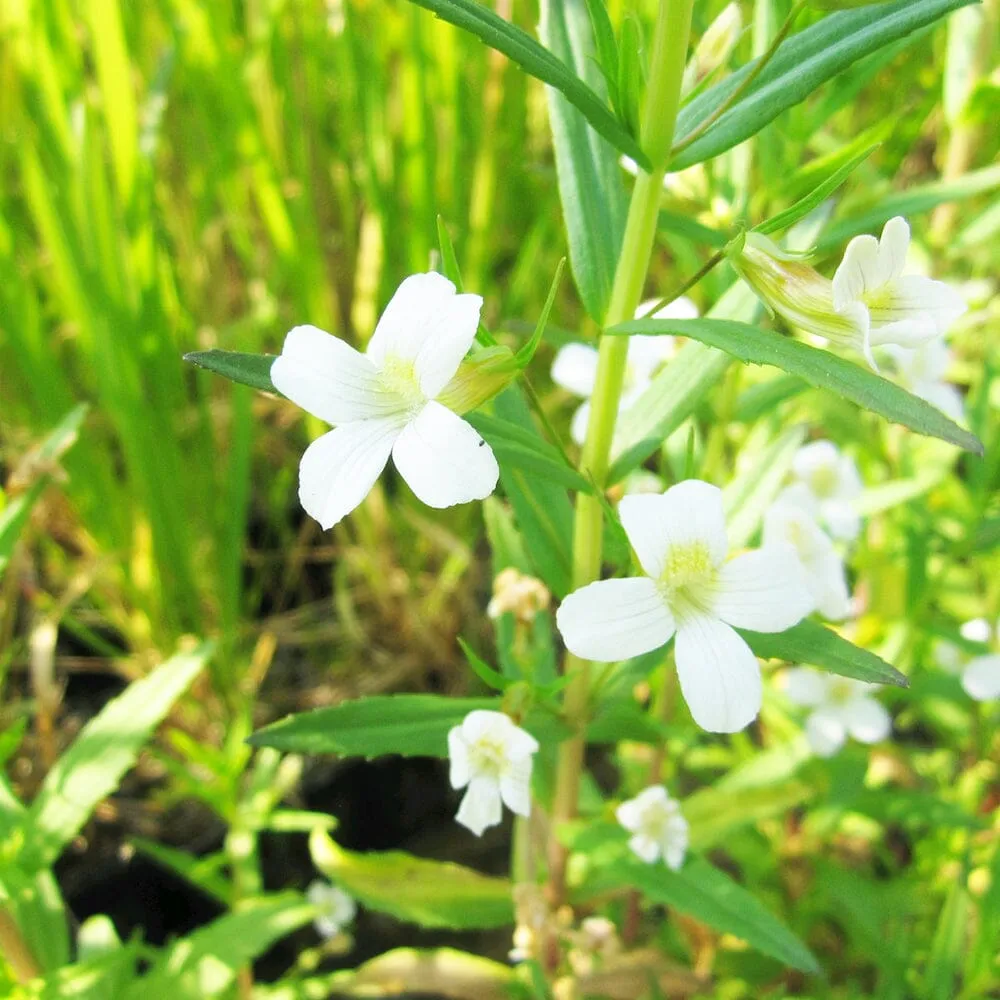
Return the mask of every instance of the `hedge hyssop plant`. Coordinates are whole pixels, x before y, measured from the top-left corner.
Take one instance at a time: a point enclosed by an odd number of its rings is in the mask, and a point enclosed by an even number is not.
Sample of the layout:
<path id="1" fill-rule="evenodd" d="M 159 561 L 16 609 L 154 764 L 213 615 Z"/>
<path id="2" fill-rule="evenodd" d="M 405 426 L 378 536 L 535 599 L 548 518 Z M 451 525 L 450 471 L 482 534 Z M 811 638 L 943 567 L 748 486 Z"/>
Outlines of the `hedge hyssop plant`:
<path id="1" fill-rule="evenodd" d="M 678 290 L 638 310 L 655 244 L 665 177 L 743 144 L 839 73 L 890 46 L 902 46 L 968 0 L 849 3 L 795 31 L 801 3 L 756 59 L 722 79 L 704 51 L 687 71 L 693 0 L 661 0 L 645 55 L 633 23 L 617 37 L 601 2 L 541 2 L 541 43 L 474 0 L 416 0 L 421 5 L 492 46 L 545 83 L 571 267 L 580 301 L 600 332 L 594 369 L 581 381 L 561 361 L 554 377 L 590 398 L 575 468 L 524 375 L 546 330 L 559 275 L 531 338 L 515 352 L 485 329 L 482 298 L 463 289 L 454 251 L 442 226 L 439 270 L 402 278 L 364 351 L 308 325 L 291 330 L 278 358 L 211 351 L 187 356 L 194 363 L 287 399 L 332 426 L 301 457 L 298 494 L 306 512 L 329 529 L 362 504 L 390 462 L 419 500 L 436 509 L 482 500 L 499 582 L 490 613 L 497 618 L 497 670 L 463 644 L 472 673 L 496 694 L 472 698 L 414 695 L 371 697 L 287 718 L 253 735 L 252 743 L 288 751 L 364 756 L 427 755 L 449 759 L 451 784 L 463 793 L 456 820 L 475 835 L 500 822 L 505 805 L 516 816 L 510 879 L 488 878 L 463 867 L 400 854 L 353 854 L 318 832 L 311 844 L 317 866 L 360 904 L 427 927 L 477 928 L 515 923 L 516 970 L 490 963 L 462 968 L 494 992 L 579 976 L 569 994 L 629 995 L 626 986 L 598 988 L 572 957 L 582 937 L 601 929 L 628 944 L 666 940 L 654 921 L 640 921 L 644 904 L 666 904 L 799 970 L 819 971 L 811 953 L 763 904 L 699 854 L 707 817 L 664 785 L 664 739 L 684 708 L 674 694 L 674 676 L 693 722 L 710 733 L 737 733 L 755 721 L 768 683 L 758 659 L 810 664 L 824 674 L 791 676 L 787 694 L 813 710 L 806 727 L 817 753 L 830 754 L 849 736 L 870 743 L 886 735 L 888 718 L 873 697 L 873 684 L 906 685 L 904 677 L 882 659 L 820 623 L 853 614 L 843 558 L 859 532 L 861 479 L 850 458 L 825 441 L 805 445 L 797 427 L 768 444 L 768 462 L 744 472 L 710 470 L 718 485 L 702 481 L 692 438 L 674 484 L 624 499 L 644 463 L 697 408 L 734 360 L 773 367 L 912 431 L 981 453 L 978 439 L 939 408 L 941 394 L 909 391 L 878 372 L 882 363 L 905 370 L 905 351 L 932 349 L 965 307 L 953 288 L 907 270 L 908 223 L 887 213 L 881 234 L 856 234 L 829 278 L 781 236 L 801 222 L 819 239 L 825 203 L 871 150 L 846 151 L 804 196 L 771 220 L 749 220 Z M 650 766 L 606 799 L 585 774 L 585 747 L 623 739 L 653 745 Z M 629 371 L 631 337 L 686 339 L 640 375 Z M 724 295 L 704 279 L 727 261 L 740 277 Z M 709 300 L 703 315 L 671 305 L 692 289 Z M 647 961 L 637 992 L 655 991 L 664 967 Z M 639 165 L 627 205 L 618 155 Z M 560 672 L 551 669 L 556 636 L 567 649 Z M 656 690 L 646 706 L 632 691 L 642 681 Z M 547 592 L 557 603 L 553 633 Z M 759 299 L 775 321 L 760 319 Z"/>

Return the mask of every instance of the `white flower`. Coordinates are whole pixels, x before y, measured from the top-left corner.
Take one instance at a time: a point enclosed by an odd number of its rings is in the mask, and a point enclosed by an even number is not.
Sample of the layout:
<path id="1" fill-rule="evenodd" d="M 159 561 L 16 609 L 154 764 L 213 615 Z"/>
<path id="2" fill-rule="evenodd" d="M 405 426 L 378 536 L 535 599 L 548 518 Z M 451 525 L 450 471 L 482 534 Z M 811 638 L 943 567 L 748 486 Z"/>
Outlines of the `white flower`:
<path id="1" fill-rule="evenodd" d="M 796 453 L 792 464 L 793 483 L 779 494 L 778 501 L 801 507 L 814 516 L 839 541 L 853 541 L 860 531 L 860 516 L 854 505 L 862 491 L 862 482 L 853 459 L 841 453 L 832 442 L 823 440 L 809 443 Z"/>
<path id="2" fill-rule="evenodd" d="M 646 788 L 638 796 L 621 804 L 616 811 L 616 816 L 620 824 L 633 835 L 629 841 L 629 846 L 639 858 L 648 863 L 654 863 L 660 856 L 668 867 L 678 870 L 683 863 L 688 843 L 688 823 L 681 814 L 678 802 L 670 798 L 663 785 L 655 785 Z"/>
<path id="3" fill-rule="evenodd" d="M 330 938 L 335 936 L 354 920 L 356 913 L 356 904 L 352 897 L 343 890 L 323 880 L 314 880 L 306 890 L 306 898 L 317 908 L 318 912 L 314 919 L 314 925 L 318 933 L 325 938 Z"/>
<path id="4" fill-rule="evenodd" d="M 528 816 L 530 812 L 530 780 L 533 754 L 540 748 L 538 742 L 503 713 L 486 710 L 476 710 L 469 713 L 461 724 L 451 729 L 448 735 L 450 766 L 450 780 L 453 788 L 468 787 L 456 816 L 457 821 L 479 836 L 487 827 L 500 823 L 503 803 L 520 816 Z"/>
<path id="5" fill-rule="evenodd" d="M 977 657 L 971 660 L 965 668 L 962 674 L 961 683 L 963 688 L 970 697 L 977 701 L 986 701 L 1000 698 L 1000 655 L 991 654 Z"/>
<path id="6" fill-rule="evenodd" d="M 623 414 L 632 406 L 649 385 L 658 368 L 676 353 L 675 337 L 667 336 L 640 336 L 629 337 L 626 368 L 618 413 Z M 577 396 L 589 400 L 595 387 L 598 359 L 598 349 L 582 343 L 570 343 L 559 349 L 553 362 L 551 377 L 556 384 Z M 680 319 L 697 318 L 697 308 L 690 299 L 680 297 L 649 317 L 657 319 L 671 318 Z M 575 412 L 571 425 L 571 435 L 574 441 L 582 445 L 585 439 L 590 409 L 590 402 L 585 402 Z M 642 316 L 656 301 L 650 300 L 637 307 L 636 316 Z"/>
<path id="7" fill-rule="evenodd" d="M 757 715 L 761 701 L 761 682 L 758 661 L 735 627 L 775 633 L 795 625 L 814 608 L 797 555 L 789 545 L 775 545 L 727 559 L 728 544 L 720 489 L 704 482 L 688 479 L 660 494 L 624 496 L 618 508 L 624 529 L 646 576 L 595 582 L 568 595 L 557 612 L 557 623 L 568 650 L 583 658 L 603 662 L 624 660 L 662 647 L 676 632 L 675 659 L 681 688 L 695 721 L 706 730 L 731 733 L 743 728 Z"/>
<path id="8" fill-rule="evenodd" d="M 894 362 L 899 382 L 910 392 L 928 402 L 956 422 L 962 421 L 964 417 L 964 406 L 963 397 L 956 387 L 945 381 L 944 377 L 952 359 L 952 353 L 943 339 L 934 339 L 913 349 L 892 345 L 884 349 Z"/>
<path id="9" fill-rule="evenodd" d="M 811 746 L 818 755 L 828 757 L 836 753 L 843 745 L 849 735 L 861 743 L 872 744 L 885 739 L 891 731 L 891 719 L 885 708 L 870 695 L 875 686 L 856 680 L 801 667 L 788 671 L 784 678 L 785 693 L 792 702 L 813 709 L 806 720 L 806 735 Z"/>
<path id="10" fill-rule="evenodd" d="M 965 622 L 960 626 L 959 631 L 961 636 L 968 641 L 984 644 L 989 643 L 993 637 L 994 630 L 985 618 L 977 618 Z"/>
<path id="11" fill-rule="evenodd" d="M 402 282 L 380 319 L 364 355 L 345 342 L 312 326 L 297 326 L 287 336 L 280 356 L 272 363 L 271 378 L 277 389 L 307 411 L 336 427 L 310 444 L 300 462 L 299 496 L 304 509 L 326 529 L 334 525 L 363 502 L 391 455 L 402 477 L 421 501 L 436 509 L 487 497 L 496 486 L 499 470 L 493 452 L 470 425 L 436 399 L 455 374 L 475 337 L 482 300 L 479 295 L 457 294 L 453 284 L 438 273 L 414 274 Z"/>
<path id="12" fill-rule="evenodd" d="M 829 620 L 840 621 L 849 616 L 851 605 L 844 564 L 832 541 L 805 509 L 793 504 L 777 501 L 765 512 L 762 539 L 765 548 L 783 541 L 794 548 L 804 569 L 807 583 L 818 612 Z"/>
<path id="13" fill-rule="evenodd" d="M 920 275 L 903 275 L 910 238 L 910 229 L 904 218 L 896 216 L 885 223 L 880 240 L 870 235 L 860 235 L 851 240 L 833 279 L 833 304 L 837 313 L 854 321 L 862 332 L 864 353 L 874 368 L 871 347 L 888 344 L 915 347 L 945 333 L 950 324 L 967 309 L 960 296 L 946 284 Z"/>

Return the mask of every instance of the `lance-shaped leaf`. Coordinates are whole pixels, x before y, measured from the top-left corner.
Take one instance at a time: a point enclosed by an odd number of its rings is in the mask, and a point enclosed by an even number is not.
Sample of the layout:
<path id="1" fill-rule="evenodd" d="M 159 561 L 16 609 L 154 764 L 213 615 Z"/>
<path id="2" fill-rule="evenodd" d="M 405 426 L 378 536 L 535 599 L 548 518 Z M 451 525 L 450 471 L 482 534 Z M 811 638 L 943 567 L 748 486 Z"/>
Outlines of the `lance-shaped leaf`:
<path id="1" fill-rule="evenodd" d="M 265 354 L 255 354 L 215 349 L 205 351 L 191 352 L 183 355 L 183 360 L 220 375 L 232 381 L 263 391 L 278 395 L 282 395 L 271 382 L 270 371 L 276 356 Z"/>
<path id="2" fill-rule="evenodd" d="M 826 389 L 884 417 L 922 434 L 939 438 L 976 454 L 983 454 L 983 445 L 974 435 L 960 427 L 933 406 L 873 372 L 826 351 L 762 328 L 728 320 L 704 319 L 687 320 L 647 319 L 626 322 L 606 331 L 610 334 L 674 335 L 687 337 L 723 351 L 744 362 L 773 366 L 800 377 L 814 387 Z"/>
<path id="3" fill-rule="evenodd" d="M 503 53 L 528 73 L 560 91 L 593 128 L 621 151 L 643 165 L 648 165 L 648 161 L 635 139 L 612 112 L 604 100 L 559 58 L 525 32 L 499 16 L 488 6 L 475 0 L 411 0 L 416 4 L 432 12 L 442 19 L 476 36 L 487 45 Z"/>
<path id="4" fill-rule="evenodd" d="M 721 154 L 755 134 L 785 110 L 803 101 L 818 87 L 859 60 L 894 42 L 906 38 L 973 0 L 899 0 L 832 14 L 783 42 L 771 60 L 739 98 L 707 130 L 679 153 L 670 166 L 675 171 Z M 678 144 L 690 135 L 735 93 L 755 69 L 753 61 L 691 101 L 678 115 L 676 134 Z"/>

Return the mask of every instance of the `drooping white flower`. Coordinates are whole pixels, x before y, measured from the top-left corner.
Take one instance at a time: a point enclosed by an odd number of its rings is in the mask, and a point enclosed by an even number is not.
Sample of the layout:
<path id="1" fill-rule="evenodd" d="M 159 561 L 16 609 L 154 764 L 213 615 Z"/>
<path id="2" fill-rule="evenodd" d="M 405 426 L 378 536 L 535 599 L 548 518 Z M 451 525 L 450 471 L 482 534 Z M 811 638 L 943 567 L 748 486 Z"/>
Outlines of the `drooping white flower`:
<path id="1" fill-rule="evenodd" d="M 839 622 L 850 614 L 851 604 L 844 564 L 831 539 L 819 526 L 807 510 L 794 504 L 777 501 L 764 513 L 762 540 L 765 547 L 783 542 L 794 547 L 805 572 L 805 577 L 817 609 L 826 619 Z"/>
<path id="2" fill-rule="evenodd" d="M 436 399 L 456 373 L 475 336 L 483 300 L 477 295 L 456 293 L 455 285 L 438 273 L 414 274 L 402 282 L 380 319 L 364 355 L 340 339 L 311 326 L 297 326 L 287 336 L 280 356 L 274 362 L 270 374 L 275 387 L 299 406 L 335 427 L 309 445 L 300 463 L 299 495 L 303 508 L 326 529 L 332 527 L 361 503 L 392 455 L 396 468 L 418 498 L 428 506 L 440 508 L 487 497 L 496 486 L 499 470 L 491 449 L 470 425 Z"/>
<path id="3" fill-rule="evenodd" d="M 354 920 L 357 908 L 354 899 L 343 890 L 327 881 L 316 879 L 307 887 L 306 894 L 308 901 L 316 907 L 318 912 L 314 919 L 314 925 L 318 933 L 325 938 L 331 938 L 338 934 Z"/>
<path id="4" fill-rule="evenodd" d="M 891 719 L 886 709 L 872 696 L 875 686 L 853 679 L 824 673 L 804 666 L 787 671 L 784 678 L 785 693 L 793 703 L 812 709 L 806 721 L 806 736 L 815 753 L 824 757 L 832 756 L 842 747 L 849 735 L 862 743 L 873 744 L 885 739 L 891 731 Z"/>
<path id="5" fill-rule="evenodd" d="M 855 505 L 862 492 L 862 482 L 853 459 L 842 453 L 831 441 L 822 440 L 812 442 L 799 449 L 794 458 L 792 467 L 793 483 L 779 494 L 778 501 L 803 508 L 824 525 L 834 538 L 843 541 L 854 541 L 860 530 L 860 516 Z"/>
<path id="6" fill-rule="evenodd" d="M 621 804 L 616 811 L 616 816 L 620 824 L 633 835 L 629 841 L 630 848 L 644 862 L 653 863 L 660 857 L 669 868 L 676 870 L 682 866 L 688 845 L 688 824 L 680 810 L 679 803 L 670 797 L 663 785 L 654 785 L 646 788 L 636 797 Z"/>
<path id="7" fill-rule="evenodd" d="M 966 310 L 965 302 L 949 285 L 920 275 L 903 275 L 911 233 L 906 220 L 898 216 L 886 221 L 880 240 L 870 235 L 857 236 L 850 241 L 833 278 L 833 304 L 838 313 L 855 321 L 864 331 L 863 351 L 874 368 L 871 347 L 893 344 L 912 348 L 943 335 L 951 324 Z"/>
<path id="8" fill-rule="evenodd" d="M 721 492 L 717 487 L 694 479 L 675 484 L 663 494 L 624 496 L 618 508 L 623 526 L 646 576 L 594 582 L 568 595 L 557 612 L 557 624 L 567 648 L 581 658 L 603 662 L 623 660 L 660 648 L 676 633 L 675 656 L 680 686 L 696 723 L 710 732 L 733 732 L 743 728 L 757 715 L 762 700 L 759 662 L 735 627 L 775 633 L 793 626 L 814 608 L 798 557 L 789 545 L 775 545 L 727 559 L 728 546 Z"/>
<path id="9" fill-rule="evenodd" d="M 973 658 L 966 666 L 961 677 L 962 687 L 970 697 L 977 701 L 986 701 L 1000 698 L 1000 655 L 994 654 L 989 654 Z"/>
<path id="10" fill-rule="evenodd" d="M 900 383 L 911 393 L 928 402 L 956 422 L 961 422 L 964 417 L 964 406 L 963 397 L 956 387 L 947 382 L 944 377 L 951 363 L 952 353 L 943 339 L 934 339 L 913 349 L 892 345 L 883 348 L 892 360 Z"/>
<path id="11" fill-rule="evenodd" d="M 479 836 L 487 827 L 500 823 L 503 803 L 520 816 L 528 816 L 530 812 L 530 782 L 533 754 L 540 748 L 535 738 L 519 727 L 505 713 L 486 710 L 476 710 L 469 713 L 461 724 L 451 729 L 448 735 L 451 785 L 456 789 L 468 786 L 456 816 L 457 821 Z"/>
<path id="12" fill-rule="evenodd" d="M 586 400 L 576 411 L 571 422 L 571 437 L 579 444 L 584 443 L 590 409 L 589 399 L 595 388 L 598 359 L 598 349 L 582 343 L 570 343 L 559 349 L 553 362 L 551 377 L 556 384 L 573 394 Z M 647 388 L 658 368 L 676 354 L 676 340 L 670 336 L 640 336 L 630 337 L 623 387 L 619 405 L 619 415 L 627 411 Z M 662 319 L 666 318 L 683 319 L 697 318 L 697 308 L 690 299 L 682 296 L 655 313 L 649 318 Z M 656 302 L 651 300 L 640 305 L 636 311 L 636 317 L 643 316 Z"/>

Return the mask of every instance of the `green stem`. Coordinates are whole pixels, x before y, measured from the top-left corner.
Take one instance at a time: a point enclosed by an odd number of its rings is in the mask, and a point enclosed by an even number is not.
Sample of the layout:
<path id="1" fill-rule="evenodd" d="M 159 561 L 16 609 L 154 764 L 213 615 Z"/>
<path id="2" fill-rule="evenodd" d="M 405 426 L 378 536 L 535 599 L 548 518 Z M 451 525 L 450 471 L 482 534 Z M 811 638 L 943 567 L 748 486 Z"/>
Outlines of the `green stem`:
<path id="1" fill-rule="evenodd" d="M 656 24 L 642 128 L 642 145 L 653 166 L 649 173 L 640 173 L 634 187 L 604 327 L 631 319 L 640 300 L 654 244 L 663 180 L 670 154 L 689 40 L 693 0 L 661 0 Z M 581 473 L 602 489 L 605 483 L 627 359 L 628 338 L 602 337 L 587 434 L 579 466 Z M 577 732 L 560 746 L 553 806 L 553 831 L 575 815 L 585 746 L 585 728 L 588 720 L 590 693 L 589 663 L 568 653 L 564 669 L 572 676 L 564 700 L 564 715 Z M 599 497 L 579 493 L 576 498 L 572 581 L 575 589 L 599 579 L 602 559 L 603 506 Z M 564 901 L 566 852 L 553 833 L 549 848 L 549 896 L 555 906 Z"/>

